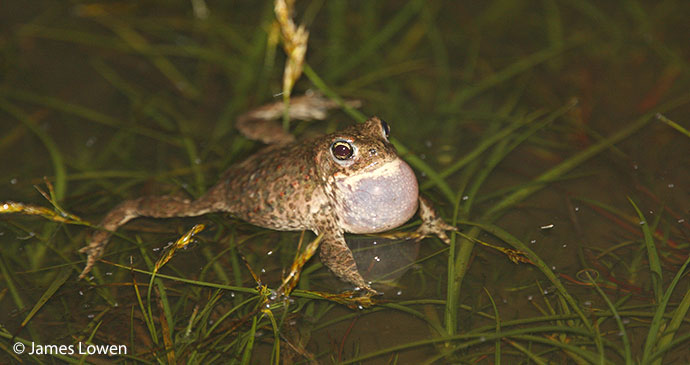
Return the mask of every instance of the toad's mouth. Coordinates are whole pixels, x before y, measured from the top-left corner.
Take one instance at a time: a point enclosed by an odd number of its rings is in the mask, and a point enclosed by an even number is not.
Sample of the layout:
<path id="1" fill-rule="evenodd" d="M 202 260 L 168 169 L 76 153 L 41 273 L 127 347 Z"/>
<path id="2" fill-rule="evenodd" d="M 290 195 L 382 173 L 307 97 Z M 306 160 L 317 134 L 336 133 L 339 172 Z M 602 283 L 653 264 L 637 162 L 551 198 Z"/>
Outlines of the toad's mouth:
<path id="1" fill-rule="evenodd" d="M 418 184 L 413 171 L 407 163 L 400 158 L 375 165 L 363 170 L 352 176 L 336 176 L 335 181 L 337 208 L 337 213 L 341 220 L 342 228 L 351 233 L 372 233 L 385 231 L 399 226 L 411 218 L 417 210 L 418 202 Z"/>

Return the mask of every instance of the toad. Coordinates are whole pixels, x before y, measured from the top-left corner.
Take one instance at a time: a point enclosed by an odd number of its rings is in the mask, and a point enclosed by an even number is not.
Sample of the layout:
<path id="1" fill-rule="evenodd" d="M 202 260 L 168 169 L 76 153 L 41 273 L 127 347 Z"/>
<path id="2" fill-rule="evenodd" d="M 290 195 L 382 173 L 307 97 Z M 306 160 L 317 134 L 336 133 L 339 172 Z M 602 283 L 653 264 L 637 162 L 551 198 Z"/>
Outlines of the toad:
<path id="1" fill-rule="evenodd" d="M 107 214 L 100 224 L 101 230 L 94 232 L 88 245 L 80 251 L 88 255 L 86 266 L 80 276 L 84 277 L 102 255 L 112 232 L 132 219 L 139 217 L 169 218 L 197 216 L 213 212 L 224 212 L 258 226 L 281 231 L 311 230 L 317 235 L 322 234 L 319 258 L 338 277 L 370 293 L 378 293 L 361 277 L 352 254 L 345 241 L 344 233 L 360 234 L 384 232 L 405 224 L 418 210 L 423 224 L 412 234 L 418 241 L 429 235 L 435 235 L 445 242 L 450 242 L 445 231 L 457 229 L 439 218 L 427 199 L 418 195 L 418 183 L 411 167 L 397 155 L 396 150 L 389 140 L 390 128 L 386 122 L 376 117 L 334 133 L 298 142 L 274 120 L 283 116 L 283 103 L 275 103 L 247 113 L 237 119 L 237 128 L 247 137 L 269 144 L 244 161 L 228 169 L 217 184 L 195 201 L 175 196 L 148 196 L 122 202 Z M 338 105 L 318 95 L 306 95 L 293 99 L 289 109 L 291 119 L 325 119 L 327 110 Z"/>

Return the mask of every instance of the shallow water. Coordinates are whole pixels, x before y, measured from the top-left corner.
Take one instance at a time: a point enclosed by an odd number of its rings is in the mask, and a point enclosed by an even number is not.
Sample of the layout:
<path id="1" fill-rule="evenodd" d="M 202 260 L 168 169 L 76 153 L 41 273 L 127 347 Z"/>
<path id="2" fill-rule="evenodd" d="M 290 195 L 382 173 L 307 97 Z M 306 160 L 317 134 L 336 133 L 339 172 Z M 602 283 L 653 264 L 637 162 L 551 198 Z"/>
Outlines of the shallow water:
<path id="1" fill-rule="evenodd" d="M 341 96 L 363 100 L 363 114 L 384 117 L 423 186 L 433 180 L 423 170 L 424 166 L 440 173 L 516 122 L 527 124 L 505 135 L 459 170 L 445 175 L 448 191 L 434 185 L 423 190 L 448 222 L 454 217 L 455 197 L 459 195 L 458 219 L 478 222 L 507 195 L 531 184 L 535 177 L 658 111 L 688 130 L 690 97 L 688 1 L 614 3 L 546 1 L 529 5 L 519 2 L 389 2 L 299 1 L 296 18 L 306 20 L 310 35 L 307 63 Z M 94 223 L 122 199 L 148 194 L 202 194 L 226 167 L 259 149 L 232 129 L 234 117 L 280 93 L 283 51 L 265 47 L 271 20 L 271 3 L 208 4 L 211 16 L 206 20 L 195 18 L 190 3 L 104 3 L 8 1 L 0 17 L 0 201 L 14 200 L 50 206 L 33 187 L 44 189 L 43 176 L 53 182 L 61 207 Z M 653 313 L 654 289 L 642 224 L 630 200 L 637 205 L 652 229 L 666 288 L 690 251 L 690 138 L 653 117 L 633 134 L 591 156 L 533 194 L 493 216 L 492 222 L 525 244 L 547 264 L 587 314 L 607 310 L 606 302 L 581 276 L 583 268 L 595 269 L 606 296 L 627 310 Z M 284 335 L 324 363 L 345 361 L 383 349 L 439 337 L 438 328 L 470 335 L 484 326 L 494 326 L 492 300 L 502 321 L 525 320 L 565 311 L 552 283 L 534 265 L 513 263 L 501 252 L 475 244 L 461 288 L 455 328 L 445 323 L 449 268 L 448 247 L 433 237 L 418 245 L 407 241 L 357 261 L 362 266 L 387 269 L 366 273 L 384 289 L 383 301 L 401 305 L 359 310 L 324 301 L 305 301 L 287 317 L 296 329 L 284 327 Z M 0 252 L 3 268 L 0 286 L 0 323 L 14 335 L 47 343 L 68 343 L 103 320 L 95 338 L 101 343 L 131 343 L 138 356 L 152 361 L 153 344 L 143 323 L 131 282 L 147 284 L 150 278 L 101 262 L 95 286 L 74 280 L 83 263 L 77 251 L 90 231 L 85 227 L 47 223 L 39 217 L 0 215 Z M 155 261 L 161 248 L 199 221 L 210 225 L 197 246 L 179 254 L 163 269 L 167 275 L 249 288 L 256 286 L 238 252 L 269 287 L 276 288 L 294 256 L 299 234 L 270 232 L 218 215 L 186 220 L 138 220 L 126 226 L 109 250 L 108 261 L 145 269 L 142 251 Z M 423 344 L 369 358 L 364 363 L 408 363 L 424 361 L 493 363 L 495 341 L 442 355 L 445 345 Z M 196 305 L 210 302 L 215 289 L 167 280 L 168 295 L 176 300 L 172 333 L 183 334 Z M 348 289 L 314 259 L 308 262 L 298 288 L 335 293 Z M 64 267 L 74 272 L 23 330 L 20 325 Z M 633 353 L 640 356 L 650 316 L 626 316 Z M 297 123 L 293 130 L 300 135 L 331 131 L 354 121 L 339 111 L 328 122 L 316 125 Z M 273 335 L 270 325 L 262 324 L 254 353 L 256 361 L 269 361 Z M 208 321 L 213 321 L 248 295 L 226 289 Z M 564 351 L 535 347 L 543 358 L 555 362 L 573 361 Z M 518 349 L 503 341 L 503 362 L 525 358 Z M 667 363 L 689 363 L 688 355 L 676 347 L 664 358 Z M 507 247 L 507 243 L 483 231 L 476 239 Z M 687 288 L 686 277 L 671 300 L 674 309 Z M 316 86 L 304 75 L 295 88 L 300 92 Z M 618 330 L 611 318 L 601 325 L 606 337 Z M 372 245 L 372 238 L 352 237 L 349 244 Z M 526 139 L 502 155 L 497 147 L 509 146 L 524 135 Z M 619 364 L 623 357 L 608 349 L 606 358 Z M 180 341 L 176 348 L 181 360 L 189 353 Z M 232 348 L 223 356 L 239 359 L 243 355 Z M 611 348 L 622 350 L 621 340 L 613 335 Z M 556 113 L 575 98 L 578 106 Z M 527 138 L 530 126 L 545 124 Z M 472 232 L 470 225 L 459 225 L 464 234 Z"/>

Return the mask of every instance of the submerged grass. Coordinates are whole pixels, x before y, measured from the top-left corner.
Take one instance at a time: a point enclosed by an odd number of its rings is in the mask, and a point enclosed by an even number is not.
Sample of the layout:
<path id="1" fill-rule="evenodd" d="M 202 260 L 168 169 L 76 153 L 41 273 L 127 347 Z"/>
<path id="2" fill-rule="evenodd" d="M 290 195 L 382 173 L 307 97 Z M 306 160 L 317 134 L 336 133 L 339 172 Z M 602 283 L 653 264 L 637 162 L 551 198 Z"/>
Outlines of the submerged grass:
<path id="1" fill-rule="evenodd" d="M 538 12 L 516 1 L 496 1 L 480 5 L 412 0 L 407 3 L 320 1 L 295 2 L 293 34 L 302 23 L 310 33 L 306 61 L 289 56 L 299 45 L 284 44 L 287 56 L 279 52 L 273 0 L 251 5 L 209 5 L 210 16 L 192 18 L 189 9 L 177 4 L 140 5 L 80 3 L 46 5 L 42 17 L 12 20 L 15 27 L 0 39 L 11 46 L 3 55 L 10 76 L 0 84 L 1 125 L 0 152 L 6 177 L 0 185 L 0 223 L 0 356 L 1 360 L 82 363 L 103 360 L 96 355 L 53 353 L 40 358 L 14 352 L 13 344 L 128 344 L 128 353 L 112 359 L 127 363 L 538 363 L 654 364 L 689 361 L 682 347 L 689 339 L 687 273 L 689 244 L 682 200 L 686 176 L 666 172 L 688 168 L 683 156 L 675 166 L 666 161 L 689 145 L 683 117 L 689 105 L 686 42 L 672 36 L 684 3 L 673 1 L 658 6 L 628 3 L 622 14 L 596 2 L 543 1 Z M 426 242 L 408 274 L 382 297 L 370 298 L 341 292 L 320 264 L 309 261 L 320 237 L 304 253 L 295 234 L 275 234 L 214 215 L 200 219 L 210 222 L 203 235 L 197 225 L 185 235 L 179 221 L 150 225 L 135 223 L 120 231 L 89 281 L 72 281 L 82 264 L 74 260 L 94 221 L 123 197 L 177 190 L 200 196 L 222 170 L 258 148 L 233 132 L 233 117 L 280 94 L 287 100 L 298 91 L 313 88 L 339 104 L 343 114 L 360 123 L 373 113 L 391 122 L 397 151 L 420 175 L 420 190 L 435 199 L 444 218 L 462 229 L 447 247 Z M 565 196 L 597 217 L 578 216 L 584 223 L 557 221 L 554 232 L 540 222 L 562 215 L 544 195 Z M 614 191 L 603 192 L 595 180 L 645 157 L 631 180 L 622 172 Z M 518 267 L 491 251 L 474 249 L 477 242 L 490 246 L 507 245 L 527 258 Z M 31 186 L 47 176 L 51 209 L 39 204 L 15 203 L 37 198 Z M 666 71 L 657 79 L 628 80 L 615 72 L 628 66 L 641 75 L 656 74 L 658 63 Z M 578 260 L 553 256 L 562 241 L 579 248 Z M 292 61 L 305 75 L 286 81 L 283 66 Z M 542 239 L 555 245 L 540 246 L 526 227 L 539 227 Z M 308 135 L 306 123 L 288 121 L 293 131 Z M 659 192 L 660 181 L 673 181 L 676 190 Z M 177 237 L 179 241 L 167 249 L 150 248 Z M 661 179 L 649 165 L 667 163 Z M 79 83 L 80 88 L 66 87 L 57 74 Z M 350 99 L 364 100 L 363 111 L 348 105 Z M 638 96 L 629 83 L 651 90 Z M 658 141 L 664 140 L 663 153 L 650 148 Z M 603 83 L 598 67 L 612 72 Z M 618 109 L 599 110 L 624 99 Z M 340 128 L 327 121 L 320 131 Z M 202 244 L 190 249 L 192 236 Z M 539 299 L 520 302 L 519 295 Z"/>

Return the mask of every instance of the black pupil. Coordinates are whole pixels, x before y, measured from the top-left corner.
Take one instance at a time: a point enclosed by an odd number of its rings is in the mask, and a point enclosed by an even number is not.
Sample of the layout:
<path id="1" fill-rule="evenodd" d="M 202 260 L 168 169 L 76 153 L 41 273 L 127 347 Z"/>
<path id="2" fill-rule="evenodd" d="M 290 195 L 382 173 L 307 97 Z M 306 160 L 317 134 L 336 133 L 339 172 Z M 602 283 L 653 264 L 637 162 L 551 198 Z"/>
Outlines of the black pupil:
<path id="1" fill-rule="evenodd" d="M 352 149 L 349 145 L 349 144 L 342 142 L 338 142 L 332 147 L 332 151 L 335 157 L 341 160 L 343 160 L 349 158 L 352 154 Z"/>
<path id="2" fill-rule="evenodd" d="M 381 120 L 381 126 L 383 130 L 386 137 L 387 139 L 389 136 L 390 132 L 390 128 L 388 124 L 385 121 Z"/>

